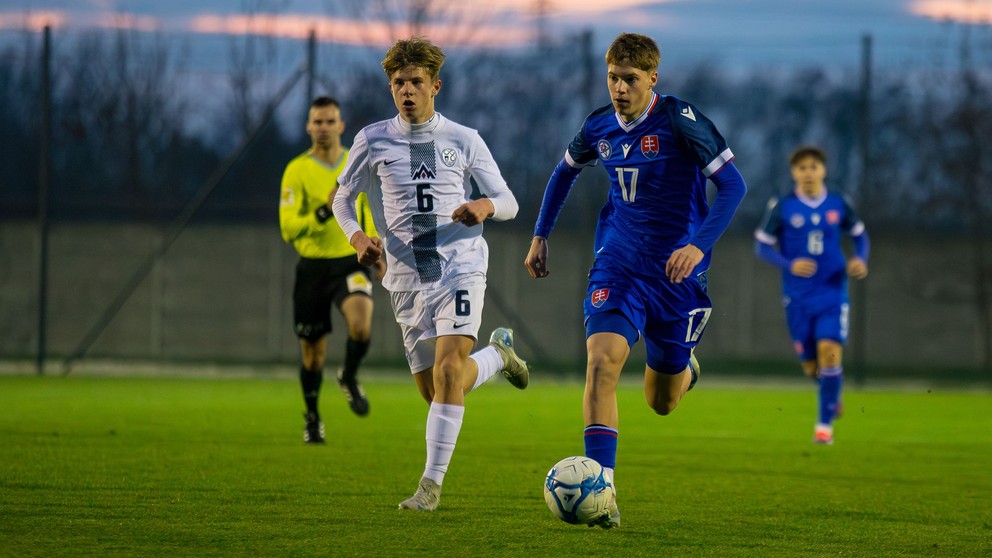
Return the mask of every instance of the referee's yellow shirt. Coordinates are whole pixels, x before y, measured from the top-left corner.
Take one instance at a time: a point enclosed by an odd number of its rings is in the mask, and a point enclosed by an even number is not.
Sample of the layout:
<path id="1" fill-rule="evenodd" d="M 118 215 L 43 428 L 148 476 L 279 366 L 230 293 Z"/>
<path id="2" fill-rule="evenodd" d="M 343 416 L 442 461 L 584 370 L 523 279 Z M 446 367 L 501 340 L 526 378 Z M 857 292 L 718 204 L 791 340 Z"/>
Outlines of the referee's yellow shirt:
<path id="1" fill-rule="evenodd" d="M 279 214 L 282 238 L 293 245 L 301 257 L 310 258 L 337 258 L 357 254 L 333 217 L 322 224 L 316 219 L 315 210 L 328 202 L 328 197 L 347 161 L 349 150 L 345 150 L 339 162 L 332 167 L 314 158 L 311 149 L 293 159 L 286 167 L 282 180 Z M 363 229 L 369 236 L 377 236 L 366 195 L 362 193 L 357 197 L 356 210 Z"/>

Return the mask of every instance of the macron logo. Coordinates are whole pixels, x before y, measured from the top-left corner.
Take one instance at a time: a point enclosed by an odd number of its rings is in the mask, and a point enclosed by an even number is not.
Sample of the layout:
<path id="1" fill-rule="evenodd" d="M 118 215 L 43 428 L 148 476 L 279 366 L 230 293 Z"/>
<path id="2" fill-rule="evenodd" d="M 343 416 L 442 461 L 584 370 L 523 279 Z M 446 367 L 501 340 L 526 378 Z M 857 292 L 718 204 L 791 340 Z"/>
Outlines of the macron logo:
<path id="1" fill-rule="evenodd" d="M 623 143 L 622 148 L 624 155 L 625 159 L 631 147 L 631 144 L 624 144 Z"/>
<path id="2" fill-rule="evenodd" d="M 691 108 L 687 106 L 680 111 L 682 116 L 686 117 L 694 122 L 696 121 L 696 118 Z"/>

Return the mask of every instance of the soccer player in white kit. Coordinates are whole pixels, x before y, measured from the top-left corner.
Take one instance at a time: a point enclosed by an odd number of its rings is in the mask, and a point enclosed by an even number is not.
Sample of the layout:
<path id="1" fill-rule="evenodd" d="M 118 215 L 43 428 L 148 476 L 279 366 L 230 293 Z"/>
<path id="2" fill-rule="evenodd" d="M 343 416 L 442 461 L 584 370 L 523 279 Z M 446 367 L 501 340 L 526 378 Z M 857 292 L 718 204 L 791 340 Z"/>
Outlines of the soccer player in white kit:
<path id="1" fill-rule="evenodd" d="M 442 482 L 453 452 L 464 415 L 465 394 L 500 372 L 518 389 L 526 388 L 529 378 L 528 365 L 513 352 L 511 329 L 497 327 L 486 347 L 472 355 L 481 323 L 488 263 L 488 247 L 482 236 L 482 222 L 489 218 L 500 221 L 514 218 L 518 210 L 517 201 L 507 186 L 485 143 L 476 131 L 449 120 L 435 110 L 435 98 L 441 87 L 439 72 L 446 55 L 428 40 L 419 37 L 397 41 L 388 51 L 382 65 L 399 115 L 365 127 L 355 137 L 348 162 L 331 197 L 333 212 L 363 265 L 373 265 L 385 251 L 388 266 L 382 284 L 390 293 L 394 314 L 403 334 L 407 360 L 420 393 L 430 405 L 427 423 L 427 457 L 425 470 L 414 496 L 400 503 L 400 509 L 433 510 L 438 506 Z M 376 229 L 384 238 L 367 237 L 356 219 L 355 200 L 362 191 L 368 196 Z M 470 177 L 487 197 L 471 200 Z"/>

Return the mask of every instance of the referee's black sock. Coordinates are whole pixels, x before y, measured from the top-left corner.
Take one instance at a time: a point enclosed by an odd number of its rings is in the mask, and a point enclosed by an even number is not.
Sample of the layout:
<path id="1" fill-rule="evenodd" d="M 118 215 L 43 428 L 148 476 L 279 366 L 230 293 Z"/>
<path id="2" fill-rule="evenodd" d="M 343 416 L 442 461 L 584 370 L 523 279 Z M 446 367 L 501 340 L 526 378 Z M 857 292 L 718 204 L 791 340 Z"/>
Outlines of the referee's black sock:
<path id="1" fill-rule="evenodd" d="M 367 353 L 370 345 L 370 340 L 358 341 L 349 337 L 346 343 L 346 349 L 342 377 L 344 379 L 354 379 L 357 375 L 359 365 Z"/>
<path id="2" fill-rule="evenodd" d="M 311 371 L 301 366 L 300 371 L 300 381 L 306 406 L 308 413 L 318 414 L 318 399 L 323 377 L 323 372 L 322 368 L 315 371 Z"/>

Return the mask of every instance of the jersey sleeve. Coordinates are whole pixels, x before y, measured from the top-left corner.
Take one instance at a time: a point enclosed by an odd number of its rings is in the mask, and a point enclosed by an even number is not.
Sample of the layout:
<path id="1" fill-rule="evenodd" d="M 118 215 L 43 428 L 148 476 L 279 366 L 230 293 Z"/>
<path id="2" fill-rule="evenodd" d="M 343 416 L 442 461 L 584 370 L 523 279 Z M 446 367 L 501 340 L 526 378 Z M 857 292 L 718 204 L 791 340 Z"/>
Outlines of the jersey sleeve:
<path id="1" fill-rule="evenodd" d="M 842 230 L 848 233 L 850 236 L 855 237 L 862 235 L 865 231 L 865 226 L 858 216 L 849 198 L 843 194 L 842 199 L 844 215 L 840 225 Z"/>
<path id="2" fill-rule="evenodd" d="M 565 154 L 565 160 L 572 168 L 583 168 L 589 166 L 595 166 L 599 160 L 598 154 L 595 148 L 588 143 L 585 134 L 585 130 L 590 117 L 587 116 L 579 130 L 573 138 L 567 148 Z"/>
<path id="3" fill-rule="evenodd" d="M 515 217 L 519 208 L 518 203 L 502 176 L 496 163 L 489 149 L 478 133 L 472 133 L 469 145 L 469 172 L 483 194 L 485 194 L 492 203 L 494 208 L 492 219 L 499 221 L 508 220 Z"/>
<path id="4" fill-rule="evenodd" d="M 781 227 L 781 223 L 779 209 L 779 201 L 777 197 L 772 197 L 769 201 L 762 219 L 754 234 L 756 240 L 761 243 L 773 246 L 778 243 L 778 238 Z"/>
<path id="5" fill-rule="evenodd" d="M 293 160 L 285 169 L 281 184 L 279 215 L 281 234 L 284 241 L 290 243 L 309 234 L 313 231 L 323 229 L 324 225 L 320 223 L 312 212 L 307 211 L 307 200 L 303 182 L 298 171 L 299 165 Z"/>
<path id="6" fill-rule="evenodd" d="M 363 130 L 356 135 L 354 143 L 351 147 L 346 165 L 338 179 L 338 190 L 332 205 L 335 217 L 349 242 L 354 234 L 364 228 L 358 221 L 360 214 L 356 205 L 360 193 L 366 194 L 366 201 L 365 208 L 368 208 L 367 197 L 370 191 L 372 182 L 372 174 L 370 151 L 367 137 Z"/>
<path id="7" fill-rule="evenodd" d="M 669 109 L 669 114 L 676 137 L 680 140 L 684 149 L 691 155 L 702 170 L 703 175 L 708 178 L 733 159 L 734 155 L 713 122 L 691 104 L 670 96 Z"/>

